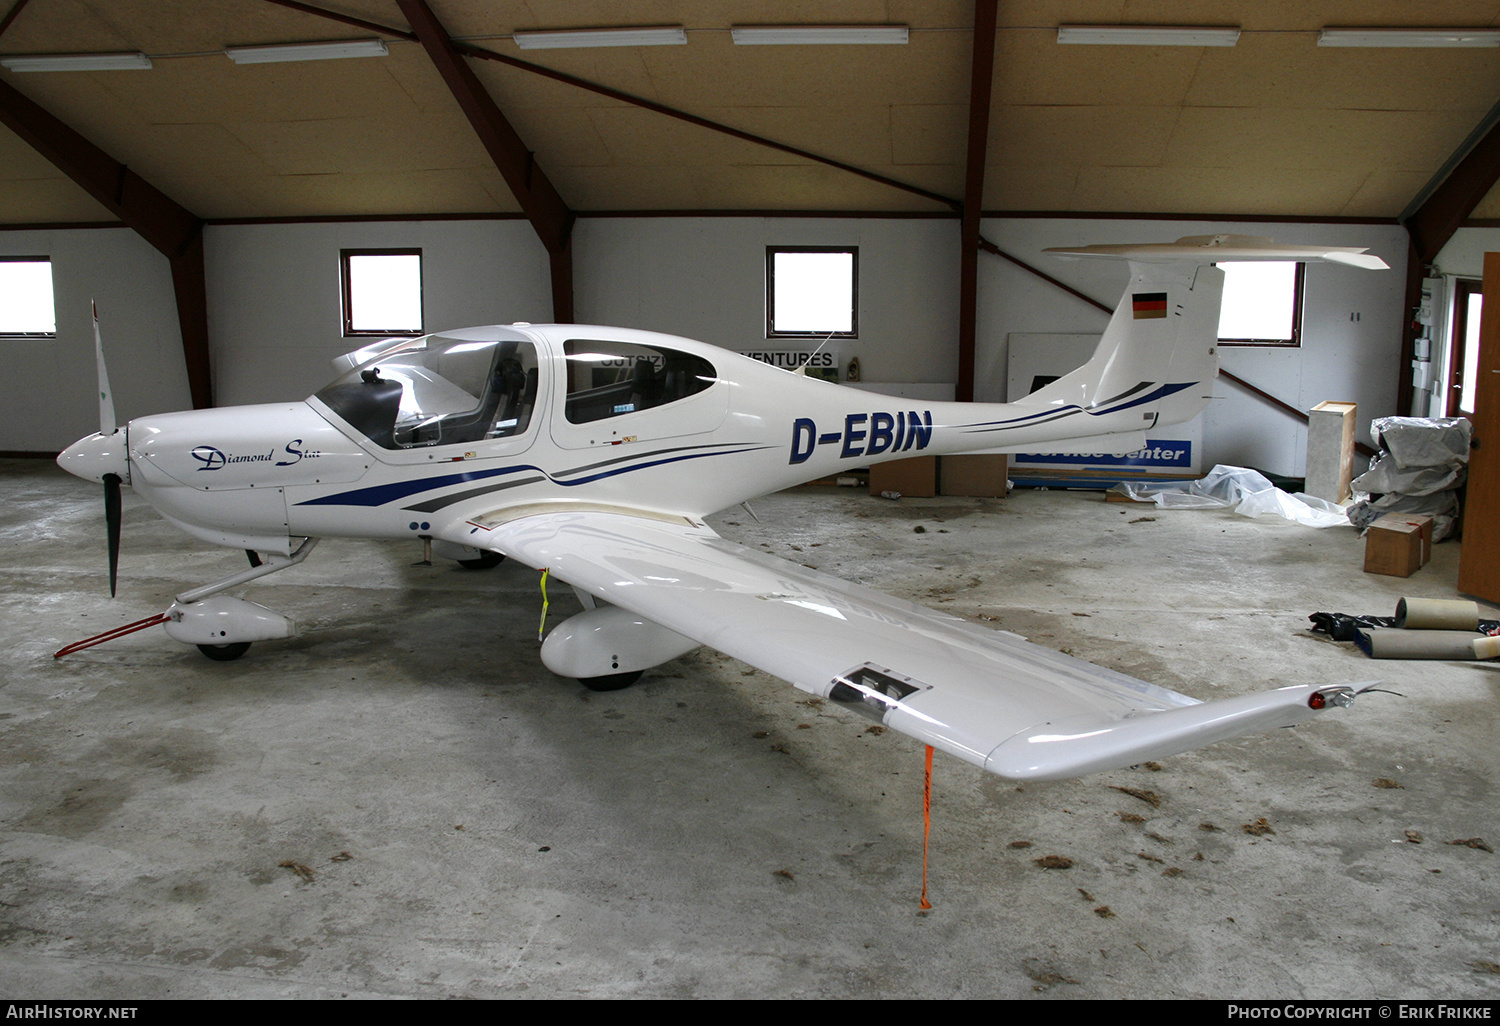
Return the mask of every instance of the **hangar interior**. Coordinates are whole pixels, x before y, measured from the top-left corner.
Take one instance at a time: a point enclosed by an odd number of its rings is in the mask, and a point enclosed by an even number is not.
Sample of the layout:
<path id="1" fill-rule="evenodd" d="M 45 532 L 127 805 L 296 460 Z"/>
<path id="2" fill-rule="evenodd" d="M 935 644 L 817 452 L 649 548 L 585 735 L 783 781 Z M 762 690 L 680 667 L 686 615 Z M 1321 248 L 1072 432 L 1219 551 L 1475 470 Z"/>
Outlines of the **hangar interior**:
<path id="1" fill-rule="evenodd" d="M 24 997 L 1494 997 L 1500 956 L 1493 664 L 1372 662 L 1304 631 L 1313 610 L 1387 614 L 1399 596 L 1455 597 L 1461 542 L 1406 580 L 1362 574 L 1359 537 L 1209 512 L 1158 512 L 1071 490 L 891 501 L 824 486 L 781 492 L 712 519 L 724 536 L 1200 698 L 1299 683 L 1385 680 L 1385 688 L 1337 718 L 1071 782 L 1015 786 L 940 757 L 934 798 L 930 912 L 914 908 L 922 884 L 921 745 L 850 721 L 764 673 L 703 648 L 611 695 L 550 676 L 536 657 L 537 575 L 513 562 L 476 575 L 384 542 L 333 542 L 301 568 L 254 587 L 296 613 L 302 633 L 220 666 L 152 631 L 54 661 L 62 643 L 157 612 L 179 589 L 232 571 L 244 557 L 187 539 L 126 492 L 120 598 L 108 599 L 99 494 L 45 460 L 98 426 L 91 303 L 98 313 L 119 421 L 173 410 L 301 400 L 331 379 L 330 361 L 369 340 L 345 331 L 344 253 L 419 251 L 422 327 L 561 321 L 649 328 L 741 351 L 818 349 L 823 339 L 767 337 L 768 247 L 858 248 L 858 334 L 832 341 L 840 376 L 999 403 L 1016 336 L 1099 334 L 1127 282 L 1123 264 L 1057 261 L 1045 249 L 1229 234 L 1369 250 L 1390 270 L 1307 265 L 1297 345 L 1229 346 L 1201 430 L 1201 461 L 1304 476 L 1308 429 L 1295 414 L 1327 399 L 1357 403 L 1359 439 L 1377 416 L 1447 414 L 1457 339 L 1450 311 L 1500 245 L 1500 1 L 1202 2 L 1198 0 L 709 0 L 322 0 L 0 0 L 0 265 L 47 264 L 56 325 L 0 337 L 5 613 L 12 668 L 0 693 L 0 980 Z M 737 41 L 755 27 L 878 29 L 878 43 Z M 1072 43 L 1064 28 L 1168 29 L 1146 40 Z M 311 57 L 304 44 L 362 42 L 367 56 Z M 25 59 L 81 55 L 116 64 L 39 67 Z M 1433 314 L 1425 351 L 1412 321 L 1426 289 Z M 666 32 L 604 45 L 586 29 Z M 1412 359 L 1426 352 L 1431 385 L 1414 384 Z M 552 617 L 578 608 L 562 588 Z"/>

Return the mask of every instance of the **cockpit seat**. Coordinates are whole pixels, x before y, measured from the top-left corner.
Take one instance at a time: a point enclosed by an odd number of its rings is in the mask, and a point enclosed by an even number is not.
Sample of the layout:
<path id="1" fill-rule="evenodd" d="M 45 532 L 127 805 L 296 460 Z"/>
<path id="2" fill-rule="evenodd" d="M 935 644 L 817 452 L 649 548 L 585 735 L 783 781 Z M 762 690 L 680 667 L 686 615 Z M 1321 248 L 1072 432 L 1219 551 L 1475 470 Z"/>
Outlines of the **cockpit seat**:
<path id="1" fill-rule="evenodd" d="M 363 434 L 376 444 L 388 448 L 394 448 L 393 434 L 399 411 L 402 388 L 400 381 L 380 377 L 378 368 L 369 368 L 362 372 L 360 381 L 339 383 L 323 389 L 317 397 L 353 428 Z"/>

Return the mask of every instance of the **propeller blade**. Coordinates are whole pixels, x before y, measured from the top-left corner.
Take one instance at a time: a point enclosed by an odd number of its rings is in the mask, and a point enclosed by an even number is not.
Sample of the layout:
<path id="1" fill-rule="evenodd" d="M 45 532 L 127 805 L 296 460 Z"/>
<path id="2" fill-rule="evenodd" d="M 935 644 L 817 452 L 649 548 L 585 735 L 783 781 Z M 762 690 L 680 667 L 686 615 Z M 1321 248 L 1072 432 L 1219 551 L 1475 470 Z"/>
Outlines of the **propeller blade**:
<path id="1" fill-rule="evenodd" d="M 111 388 L 109 384 L 103 351 L 96 303 L 92 304 L 93 310 L 93 326 L 96 351 L 97 377 L 99 393 L 100 435 L 113 435 L 117 428 Z"/>
<path id="2" fill-rule="evenodd" d="M 103 476 L 105 491 L 105 506 L 108 546 L 109 577 L 111 597 L 115 597 L 121 528 L 121 490 L 122 480 L 119 475 L 108 473 Z"/>

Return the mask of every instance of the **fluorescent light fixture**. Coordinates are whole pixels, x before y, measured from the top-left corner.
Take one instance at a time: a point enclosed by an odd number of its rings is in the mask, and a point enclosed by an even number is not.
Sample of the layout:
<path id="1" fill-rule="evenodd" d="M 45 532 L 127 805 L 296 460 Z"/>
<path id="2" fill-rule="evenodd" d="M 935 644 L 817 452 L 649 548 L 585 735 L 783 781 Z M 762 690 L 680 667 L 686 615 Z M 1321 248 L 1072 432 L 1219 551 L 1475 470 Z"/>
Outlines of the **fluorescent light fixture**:
<path id="1" fill-rule="evenodd" d="M 862 25 L 840 26 L 797 25 L 793 26 L 731 26 L 731 35 L 736 45 L 793 45 L 906 44 L 909 39 L 909 27 L 904 25 Z"/>
<path id="2" fill-rule="evenodd" d="M 595 28 L 537 31 L 517 31 L 512 34 L 515 42 L 520 49 L 548 49 L 669 45 L 686 45 L 687 39 L 684 28 L 679 26 L 661 27 Z"/>
<path id="3" fill-rule="evenodd" d="M 152 68 L 152 62 L 145 53 L 111 53 L 0 57 L 0 65 L 13 72 L 90 71 L 113 70 L 143 70 Z"/>
<path id="4" fill-rule="evenodd" d="M 1319 32 L 1318 47 L 1426 47 L 1459 48 L 1494 47 L 1500 46 L 1500 31 L 1486 29 L 1351 28 L 1325 28 Z"/>
<path id="5" fill-rule="evenodd" d="M 1239 27 L 1117 26 L 1059 26 L 1057 40 L 1060 44 L 1155 46 L 1216 46 L 1231 47 L 1237 44 L 1240 33 Z"/>
<path id="6" fill-rule="evenodd" d="M 227 48 L 222 52 L 235 64 L 255 64 L 308 61 L 380 56 L 388 55 L 386 43 L 380 39 L 367 39 L 280 45 L 255 46 Z"/>

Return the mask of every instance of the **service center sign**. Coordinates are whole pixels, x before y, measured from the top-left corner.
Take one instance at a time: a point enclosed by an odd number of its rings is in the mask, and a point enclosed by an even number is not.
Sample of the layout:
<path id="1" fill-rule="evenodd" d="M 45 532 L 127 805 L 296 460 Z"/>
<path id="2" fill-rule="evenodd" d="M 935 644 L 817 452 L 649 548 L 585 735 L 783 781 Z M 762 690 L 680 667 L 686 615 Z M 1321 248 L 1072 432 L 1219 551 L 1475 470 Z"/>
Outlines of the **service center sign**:
<path id="1" fill-rule="evenodd" d="M 1188 439 L 1148 439 L 1146 447 L 1135 452 L 1124 454 L 1056 453 L 1018 453 L 1010 457 L 1014 463 L 1037 469 L 1046 468 L 1125 468 L 1180 473 L 1195 472 L 1193 442 Z"/>

